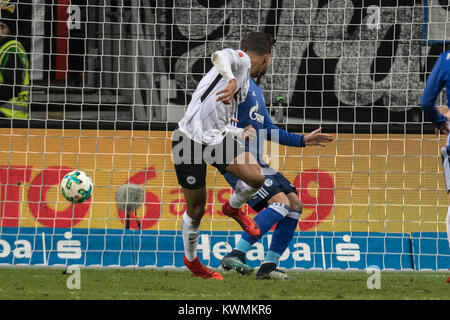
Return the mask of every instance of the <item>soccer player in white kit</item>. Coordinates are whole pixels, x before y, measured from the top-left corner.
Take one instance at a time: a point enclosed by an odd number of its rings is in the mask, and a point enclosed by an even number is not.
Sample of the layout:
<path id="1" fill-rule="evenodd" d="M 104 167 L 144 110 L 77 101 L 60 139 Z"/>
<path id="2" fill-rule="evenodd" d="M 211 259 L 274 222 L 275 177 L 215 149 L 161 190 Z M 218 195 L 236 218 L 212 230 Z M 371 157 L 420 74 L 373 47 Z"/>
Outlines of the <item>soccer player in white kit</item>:
<path id="1" fill-rule="evenodd" d="M 436 109 L 435 102 L 439 94 L 444 87 L 446 88 L 447 102 L 450 101 L 450 51 L 447 51 L 440 54 L 427 80 L 425 89 L 421 99 L 421 107 L 428 120 L 432 122 L 435 126 L 437 131 L 443 134 L 449 135 L 448 137 L 446 146 L 441 149 L 441 156 L 446 186 L 446 190 L 449 195 L 449 206 L 446 218 L 447 237 L 450 245 L 450 160 L 450 136 L 449 134 L 450 130 L 449 125 L 450 113 L 447 106 Z M 450 276 L 446 281 L 450 284 Z"/>
<path id="2" fill-rule="evenodd" d="M 261 32 L 253 32 L 244 37 L 245 47 L 241 50 L 226 49 L 214 52 L 211 58 L 214 66 L 201 80 L 192 96 L 184 117 L 180 120 L 172 138 L 172 157 L 178 181 L 182 188 L 186 202 L 186 211 L 183 215 L 182 224 L 182 233 L 184 249 L 184 262 L 193 275 L 203 278 L 223 279 L 220 273 L 206 267 L 200 262 L 196 252 L 200 231 L 200 222 L 205 211 L 206 199 L 206 165 L 209 164 L 217 168 L 222 174 L 228 171 L 246 183 L 246 187 L 236 191 L 237 195 L 244 203 L 250 199 L 264 183 L 265 177 L 256 160 L 235 137 L 251 136 L 252 127 L 243 128 L 231 127 L 230 122 L 237 106 L 244 101 L 248 92 L 250 76 L 259 77 L 268 70 L 273 45 L 275 41 L 271 35 Z M 235 219 L 247 233 L 257 236 L 261 233 L 256 222 L 239 209 L 224 213 Z M 269 210 L 288 210 L 282 205 L 274 204 Z"/>

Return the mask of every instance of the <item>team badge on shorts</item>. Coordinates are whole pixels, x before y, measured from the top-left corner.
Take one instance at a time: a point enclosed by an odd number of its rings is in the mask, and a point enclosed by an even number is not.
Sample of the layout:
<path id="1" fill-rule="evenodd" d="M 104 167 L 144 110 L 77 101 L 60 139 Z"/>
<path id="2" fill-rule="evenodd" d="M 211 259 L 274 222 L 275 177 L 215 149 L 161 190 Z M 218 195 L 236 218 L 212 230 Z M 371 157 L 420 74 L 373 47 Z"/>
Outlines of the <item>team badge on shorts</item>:
<path id="1" fill-rule="evenodd" d="M 186 178 L 186 182 L 191 185 L 194 185 L 196 182 L 196 178 L 193 176 L 187 176 Z"/>
<path id="2" fill-rule="evenodd" d="M 267 187 L 268 187 L 272 186 L 273 182 L 271 179 L 265 179 L 264 185 Z"/>

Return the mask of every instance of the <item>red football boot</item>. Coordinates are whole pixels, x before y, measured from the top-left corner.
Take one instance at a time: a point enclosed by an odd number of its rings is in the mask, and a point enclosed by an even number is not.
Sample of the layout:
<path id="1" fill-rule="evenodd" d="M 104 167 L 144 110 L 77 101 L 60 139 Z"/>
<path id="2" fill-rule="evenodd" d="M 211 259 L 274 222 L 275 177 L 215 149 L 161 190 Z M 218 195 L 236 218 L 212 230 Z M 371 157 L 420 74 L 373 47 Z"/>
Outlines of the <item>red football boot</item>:
<path id="1" fill-rule="evenodd" d="M 446 281 L 446 283 L 450 283 L 450 276 Z"/>
<path id="2" fill-rule="evenodd" d="M 258 225 L 249 215 L 244 213 L 241 209 L 236 209 L 230 206 L 229 201 L 227 201 L 222 207 L 222 211 L 225 215 L 230 217 L 237 221 L 239 223 L 243 230 L 249 234 L 254 237 L 258 237 L 260 234 L 260 230 Z"/>
<path id="3" fill-rule="evenodd" d="M 200 262 L 198 256 L 197 256 L 195 260 L 191 261 L 189 261 L 184 255 L 184 263 L 187 267 L 192 273 L 193 276 L 199 277 L 205 279 L 212 279 L 223 280 L 223 278 L 221 274 L 213 270 L 208 268 Z"/>

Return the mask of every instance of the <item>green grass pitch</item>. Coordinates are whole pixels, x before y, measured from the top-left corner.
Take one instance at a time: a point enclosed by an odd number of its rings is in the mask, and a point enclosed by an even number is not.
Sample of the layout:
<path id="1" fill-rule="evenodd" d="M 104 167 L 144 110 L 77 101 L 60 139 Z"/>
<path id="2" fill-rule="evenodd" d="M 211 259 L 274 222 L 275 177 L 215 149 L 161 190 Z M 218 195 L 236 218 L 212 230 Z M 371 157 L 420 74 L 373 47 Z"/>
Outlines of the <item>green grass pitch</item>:
<path id="1" fill-rule="evenodd" d="M 450 299 L 450 284 L 445 283 L 450 272 L 381 272 L 381 289 L 367 289 L 367 280 L 370 275 L 363 271 L 312 271 L 288 272 L 296 279 L 292 281 L 256 280 L 254 275 L 242 276 L 234 272 L 222 272 L 225 281 L 213 280 L 205 280 L 192 277 L 188 271 L 144 269 L 80 269 L 80 289 L 68 289 L 66 283 L 71 274 L 64 274 L 62 269 L 10 268 L 0 268 L 0 299 L 66 299 L 99 300 L 103 299 L 200 300 L 296 300 L 310 299 L 331 300 L 350 299 L 355 300 L 375 299 L 379 300 L 392 299 L 398 300 L 407 299 Z"/>

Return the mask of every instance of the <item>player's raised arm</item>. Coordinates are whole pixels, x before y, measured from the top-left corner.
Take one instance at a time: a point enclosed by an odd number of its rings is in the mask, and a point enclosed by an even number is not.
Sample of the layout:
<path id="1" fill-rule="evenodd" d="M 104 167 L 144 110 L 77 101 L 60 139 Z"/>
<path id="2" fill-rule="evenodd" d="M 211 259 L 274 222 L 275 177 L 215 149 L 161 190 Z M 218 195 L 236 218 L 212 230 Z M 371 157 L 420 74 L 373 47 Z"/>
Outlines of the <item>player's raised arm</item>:
<path id="1" fill-rule="evenodd" d="M 231 104 L 237 88 L 234 72 L 242 72 L 249 68 L 250 64 L 249 58 L 244 52 L 240 51 L 236 51 L 232 49 L 226 49 L 217 51 L 212 54 L 211 59 L 214 66 L 221 76 L 228 80 L 228 84 L 224 89 L 217 92 L 218 97 L 217 100 L 222 102 L 226 104 Z"/>
<path id="2" fill-rule="evenodd" d="M 223 49 L 225 50 L 220 50 L 213 53 L 211 57 L 211 60 L 214 66 L 221 75 L 228 80 L 236 79 L 233 72 L 233 68 L 236 71 L 239 66 L 239 60 L 235 58 L 234 52 L 238 57 L 239 55 L 235 50 L 231 49 Z"/>

